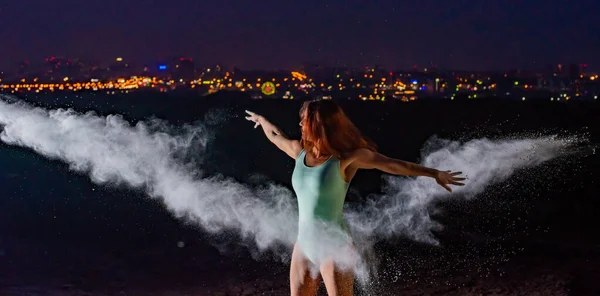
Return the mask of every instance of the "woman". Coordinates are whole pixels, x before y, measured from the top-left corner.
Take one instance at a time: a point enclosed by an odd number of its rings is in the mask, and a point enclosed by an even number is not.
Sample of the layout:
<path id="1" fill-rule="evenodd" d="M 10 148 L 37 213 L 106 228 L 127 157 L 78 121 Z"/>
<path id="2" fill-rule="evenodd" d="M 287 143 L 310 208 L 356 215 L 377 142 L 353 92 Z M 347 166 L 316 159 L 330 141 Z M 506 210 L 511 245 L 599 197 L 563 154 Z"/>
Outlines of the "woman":
<path id="1" fill-rule="evenodd" d="M 438 184 L 451 192 L 450 185 L 462 186 L 460 172 L 440 171 L 413 163 L 387 157 L 377 152 L 375 145 L 366 140 L 337 104 L 330 100 L 317 100 L 304 103 L 300 111 L 302 136 L 302 140 L 293 140 L 286 137 L 282 131 L 258 114 L 248 111 L 246 119 L 255 123 L 255 128 L 261 126 L 268 139 L 289 156 L 296 160 L 292 178 L 292 184 L 298 200 L 299 218 L 298 238 L 293 251 L 290 272 L 290 287 L 292 296 L 315 295 L 322 279 L 325 284 L 328 295 L 352 295 L 354 276 L 353 271 L 342 267 L 329 257 L 323 258 L 319 252 L 323 247 L 318 245 L 331 236 L 314 237 L 314 233 L 318 233 L 322 222 L 335 226 L 342 232 L 349 233 L 342 216 L 342 210 L 349 183 L 359 169 L 377 169 L 389 174 L 409 176 L 426 176 L 435 179 Z M 317 268 L 320 275 L 311 276 L 311 268 Z M 352 248 L 352 241 L 346 241 L 340 236 L 348 248 Z"/>

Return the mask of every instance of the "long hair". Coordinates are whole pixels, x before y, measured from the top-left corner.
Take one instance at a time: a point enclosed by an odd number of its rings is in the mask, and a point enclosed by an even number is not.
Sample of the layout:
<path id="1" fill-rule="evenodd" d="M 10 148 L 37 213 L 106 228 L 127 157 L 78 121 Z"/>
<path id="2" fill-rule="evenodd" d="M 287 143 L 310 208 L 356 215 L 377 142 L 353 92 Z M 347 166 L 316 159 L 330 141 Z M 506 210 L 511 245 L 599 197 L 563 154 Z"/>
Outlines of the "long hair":
<path id="1" fill-rule="evenodd" d="M 375 152 L 377 147 L 374 143 L 361 135 L 361 133 L 345 114 L 340 106 L 331 100 L 314 100 L 305 102 L 300 110 L 300 114 L 302 129 L 302 135 L 301 144 L 307 153 L 311 153 L 314 157 L 319 157 L 323 155 L 331 155 L 340 158 L 346 154 L 360 148 L 366 148 Z M 317 150 L 319 155 L 314 155 L 313 147 Z"/>

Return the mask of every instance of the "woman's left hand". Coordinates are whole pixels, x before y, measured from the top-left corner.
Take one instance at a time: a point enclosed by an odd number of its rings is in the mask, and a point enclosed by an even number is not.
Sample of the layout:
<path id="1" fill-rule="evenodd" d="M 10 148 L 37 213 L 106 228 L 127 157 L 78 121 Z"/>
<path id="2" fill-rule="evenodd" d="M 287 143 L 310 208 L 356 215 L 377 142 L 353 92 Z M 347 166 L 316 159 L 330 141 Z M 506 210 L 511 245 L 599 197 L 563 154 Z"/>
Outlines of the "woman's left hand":
<path id="1" fill-rule="evenodd" d="M 464 183 L 460 183 L 459 181 L 462 181 L 467 179 L 459 176 L 463 173 L 462 172 L 440 171 L 438 171 L 435 177 L 437 183 L 446 189 L 447 191 L 452 192 L 452 190 L 449 185 L 464 186 Z"/>

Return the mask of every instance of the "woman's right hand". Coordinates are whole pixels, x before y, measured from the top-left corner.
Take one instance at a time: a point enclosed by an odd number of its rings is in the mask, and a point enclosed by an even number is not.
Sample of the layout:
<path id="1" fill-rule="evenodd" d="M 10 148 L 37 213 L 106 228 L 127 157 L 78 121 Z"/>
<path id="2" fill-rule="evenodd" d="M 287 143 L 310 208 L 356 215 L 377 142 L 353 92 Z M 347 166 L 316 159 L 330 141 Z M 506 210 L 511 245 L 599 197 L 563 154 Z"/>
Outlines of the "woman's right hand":
<path id="1" fill-rule="evenodd" d="M 261 125 L 260 121 L 262 118 L 263 117 L 253 112 L 246 110 L 244 111 L 248 114 L 250 115 L 245 117 L 245 118 L 250 121 L 254 122 L 255 124 L 254 128 L 256 128 Z"/>

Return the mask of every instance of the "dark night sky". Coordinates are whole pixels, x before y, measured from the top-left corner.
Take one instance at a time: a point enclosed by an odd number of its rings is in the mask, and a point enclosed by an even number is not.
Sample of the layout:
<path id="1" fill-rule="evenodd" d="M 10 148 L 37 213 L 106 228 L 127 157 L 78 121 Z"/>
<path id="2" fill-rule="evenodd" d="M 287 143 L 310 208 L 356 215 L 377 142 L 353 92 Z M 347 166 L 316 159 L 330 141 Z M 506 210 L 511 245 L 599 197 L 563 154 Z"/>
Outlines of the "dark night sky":
<path id="1" fill-rule="evenodd" d="M 0 3 L 0 69 L 14 68 L 20 60 L 28 59 L 32 62 L 51 55 L 90 58 L 102 63 L 110 61 L 119 56 L 142 63 L 178 56 L 191 56 L 201 63 L 219 62 L 231 66 L 236 65 L 243 68 L 296 68 L 304 61 L 357 66 L 368 64 L 380 64 L 389 68 L 407 68 L 415 65 L 426 66 L 430 60 L 442 68 L 481 69 L 505 69 L 511 67 L 541 68 L 550 63 L 587 63 L 596 70 L 600 64 L 600 1 L 596 0 L 472 0 L 418 0 L 411 1 L 389 0 L 313 0 L 301 1 L 267 0 L 260 1 L 224 0 L 207 1 L 193 0 L 154 1 L 122 0 L 85 1 L 81 0 L 7 0 Z"/>

